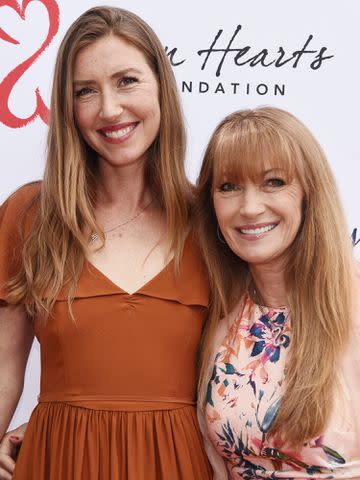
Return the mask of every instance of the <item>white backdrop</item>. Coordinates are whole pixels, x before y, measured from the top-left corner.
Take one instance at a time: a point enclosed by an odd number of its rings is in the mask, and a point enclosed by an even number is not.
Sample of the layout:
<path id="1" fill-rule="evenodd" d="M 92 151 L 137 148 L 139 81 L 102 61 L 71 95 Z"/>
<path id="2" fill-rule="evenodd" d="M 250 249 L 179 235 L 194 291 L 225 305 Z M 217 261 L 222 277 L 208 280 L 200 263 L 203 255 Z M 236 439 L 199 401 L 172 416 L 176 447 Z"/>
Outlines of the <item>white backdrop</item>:
<path id="1" fill-rule="evenodd" d="M 228 0 L 224 3 L 205 0 L 183 0 L 171 3 L 158 0 L 124 0 L 105 2 L 134 11 L 153 26 L 171 57 L 182 98 L 188 129 L 187 171 L 192 180 L 196 179 L 203 151 L 212 129 L 224 115 L 236 109 L 261 105 L 272 105 L 287 109 L 303 120 L 315 134 L 327 153 L 338 182 L 348 219 L 350 233 L 357 242 L 360 219 L 357 200 L 360 152 L 358 112 L 360 107 L 360 69 L 358 59 L 360 5 L 358 0 L 303 0 L 299 2 L 284 0 Z M 51 77 L 57 48 L 66 29 L 77 16 L 88 8 L 102 3 L 85 0 L 73 2 L 59 0 L 0 0 L 0 143 L 1 147 L 0 203 L 21 184 L 42 177 L 47 126 L 45 120 L 49 104 Z M 35 343 L 30 356 L 24 393 L 12 423 L 16 425 L 27 419 L 36 402 L 39 386 L 39 346 Z"/>

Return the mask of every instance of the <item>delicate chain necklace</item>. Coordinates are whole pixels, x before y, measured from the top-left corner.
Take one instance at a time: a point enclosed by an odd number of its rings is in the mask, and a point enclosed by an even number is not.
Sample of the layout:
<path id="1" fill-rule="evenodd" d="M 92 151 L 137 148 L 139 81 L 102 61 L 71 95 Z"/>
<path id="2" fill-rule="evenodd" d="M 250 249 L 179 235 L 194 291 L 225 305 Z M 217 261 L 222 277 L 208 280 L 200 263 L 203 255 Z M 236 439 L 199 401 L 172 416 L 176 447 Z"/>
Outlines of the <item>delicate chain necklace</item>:
<path id="1" fill-rule="evenodd" d="M 115 230 L 128 224 L 132 222 L 137 218 L 153 203 L 154 199 L 154 197 L 148 204 L 135 215 L 129 219 L 111 228 L 103 231 L 105 235 Z M 90 236 L 90 243 L 94 243 L 99 237 L 97 233 L 93 232 Z"/>

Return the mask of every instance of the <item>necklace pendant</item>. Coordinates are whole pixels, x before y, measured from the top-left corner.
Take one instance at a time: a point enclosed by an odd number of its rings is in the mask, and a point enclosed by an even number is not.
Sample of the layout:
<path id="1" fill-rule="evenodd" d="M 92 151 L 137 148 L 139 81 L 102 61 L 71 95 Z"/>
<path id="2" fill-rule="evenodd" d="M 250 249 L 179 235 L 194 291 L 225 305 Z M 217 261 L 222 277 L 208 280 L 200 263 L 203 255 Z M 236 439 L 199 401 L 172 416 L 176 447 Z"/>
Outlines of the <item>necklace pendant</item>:
<path id="1" fill-rule="evenodd" d="M 278 347 L 282 345 L 286 342 L 286 338 L 282 335 L 283 330 L 283 326 L 278 326 L 273 329 L 274 336 L 273 345 L 276 347 Z"/>

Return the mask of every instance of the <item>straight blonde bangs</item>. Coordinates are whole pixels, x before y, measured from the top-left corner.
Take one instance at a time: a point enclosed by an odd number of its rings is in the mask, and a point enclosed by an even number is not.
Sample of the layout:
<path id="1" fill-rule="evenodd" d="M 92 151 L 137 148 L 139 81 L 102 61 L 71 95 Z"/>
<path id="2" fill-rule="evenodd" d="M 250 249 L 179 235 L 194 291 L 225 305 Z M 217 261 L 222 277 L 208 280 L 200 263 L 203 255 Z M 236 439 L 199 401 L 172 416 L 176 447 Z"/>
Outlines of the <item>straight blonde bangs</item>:
<path id="1" fill-rule="evenodd" d="M 303 162 L 298 160 L 302 154 L 299 148 L 285 131 L 280 129 L 275 125 L 271 125 L 250 111 L 247 115 L 237 112 L 230 116 L 230 122 L 221 124 L 214 134 L 210 144 L 213 169 L 213 188 L 219 187 L 222 182 L 227 181 L 238 183 L 249 181 L 256 183 L 261 183 L 265 172 L 271 170 L 280 171 L 286 182 L 291 183 L 296 177 L 303 185 L 304 181 Z"/>

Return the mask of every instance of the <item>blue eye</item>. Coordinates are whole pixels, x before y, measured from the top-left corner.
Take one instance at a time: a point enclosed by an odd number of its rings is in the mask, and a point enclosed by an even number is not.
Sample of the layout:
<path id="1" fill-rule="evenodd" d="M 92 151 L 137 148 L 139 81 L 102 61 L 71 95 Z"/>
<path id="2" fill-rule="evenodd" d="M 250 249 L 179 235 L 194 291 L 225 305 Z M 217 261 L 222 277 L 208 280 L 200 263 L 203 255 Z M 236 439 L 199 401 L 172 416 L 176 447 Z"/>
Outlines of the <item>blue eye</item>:
<path id="1" fill-rule="evenodd" d="M 130 76 L 123 76 L 119 81 L 119 86 L 128 86 L 138 82 L 138 80 L 136 77 Z"/>
<path id="2" fill-rule="evenodd" d="M 84 87 L 76 91 L 75 92 L 74 94 L 76 98 L 80 97 L 93 93 L 93 89 L 92 89 L 89 87 Z"/>
<path id="3" fill-rule="evenodd" d="M 223 182 L 218 189 L 221 192 L 231 192 L 238 189 L 238 186 L 230 182 Z"/>
<path id="4" fill-rule="evenodd" d="M 284 180 L 280 178 L 270 178 L 266 180 L 266 185 L 268 186 L 277 188 L 282 187 L 286 184 Z"/>
<path id="5" fill-rule="evenodd" d="M 242 190 L 242 186 L 231 182 L 223 182 L 216 190 L 221 194 L 224 196 L 231 196 L 239 194 Z"/>

